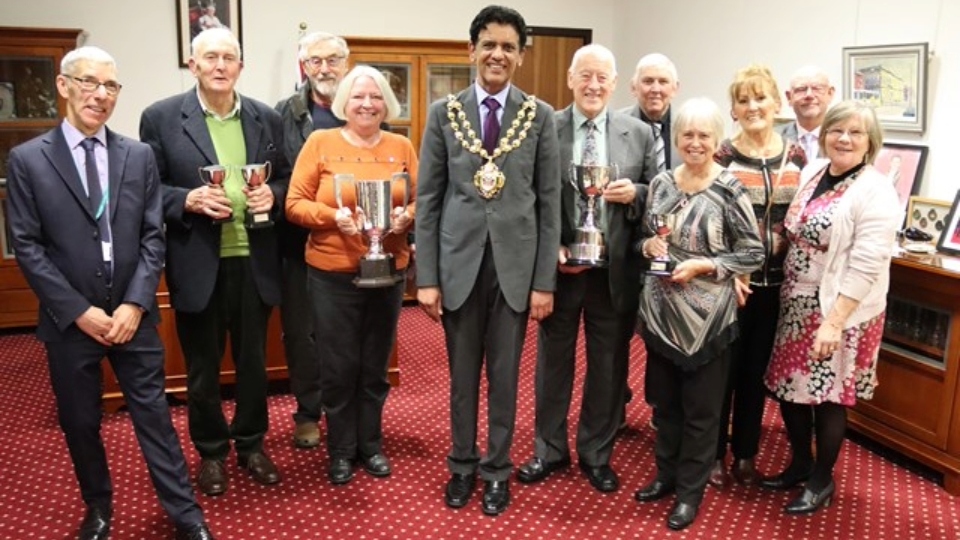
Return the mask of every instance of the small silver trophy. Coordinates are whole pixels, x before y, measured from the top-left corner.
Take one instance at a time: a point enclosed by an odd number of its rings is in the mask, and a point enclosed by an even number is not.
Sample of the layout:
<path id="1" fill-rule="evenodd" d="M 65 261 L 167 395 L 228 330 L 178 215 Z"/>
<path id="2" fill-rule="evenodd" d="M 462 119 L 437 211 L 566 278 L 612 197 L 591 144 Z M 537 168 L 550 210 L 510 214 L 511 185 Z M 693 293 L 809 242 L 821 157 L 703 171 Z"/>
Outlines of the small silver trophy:
<path id="1" fill-rule="evenodd" d="M 334 178 L 335 196 L 339 207 L 343 209 L 342 183 L 350 183 L 355 186 L 357 211 L 362 211 L 364 219 L 360 229 L 368 237 L 370 244 L 369 251 L 360 258 L 360 275 L 353 280 L 356 286 L 362 288 L 390 287 L 403 279 L 397 272 L 393 255 L 382 250 L 382 238 L 389 234 L 392 209 L 392 187 L 395 181 L 404 181 L 404 209 L 409 202 L 411 185 L 409 173 L 396 173 L 389 179 L 380 179 L 358 180 L 351 174 L 337 174 Z"/>
<path id="2" fill-rule="evenodd" d="M 597 201 L 609 183 L 619 177 L 619 171 L 616 164 L 607 166 L 591 165 L 576 165 L 571 163 L 570 170 L 570 176 L 571 182 L 581 198 L 586 204 L 586 210 L 582 213 L 581 222 L 576 231 L 575 241 L 570 247 L 570 256 L 565 265 L 575 266 L 604 267 L 608 265 L 608 260 L 603 232 L 601 228 L 597 226 L 598 217 L 602 218 Z"/>
<path id="3" fill-rule="evenodd" d="M 202 182 L 206 185 L 216 189 L 223 190 L 227 174 L 227 168 L 222 165 L 210 165 L 197 168 Z M 213 223 L 218 224 L 230 222 L 233 218 L 232 211 L 230 215 L 222 218 L 216 218 L 212 219 Z"/>
<path id="4" fill-rule="evenodd" d="M 652 258 L 645 274 L 662 277 L 667 277 L 671 276 L 676 264 L 668 254 Z M 666 238 L 672 230 L 672 215 L 662 214 L 655 214 L 650 216 L 656 235 L 661 238 Z"/>
<path id="5" fill-rule="evenodd" d="M 245 183 L 251 189 L 255 189 L 264 184 L 269 180 L 272 172 L 272 168 L 270 160 L 260 164 L 248 164 L 240 167 L 241 173 Z M 270 216 L 269 211 L 256 213 L 252 212 L 248 208 L 246 213 L 245 222 L 245 227 L 249 229 L 272 227 L 274 223 Z"/>

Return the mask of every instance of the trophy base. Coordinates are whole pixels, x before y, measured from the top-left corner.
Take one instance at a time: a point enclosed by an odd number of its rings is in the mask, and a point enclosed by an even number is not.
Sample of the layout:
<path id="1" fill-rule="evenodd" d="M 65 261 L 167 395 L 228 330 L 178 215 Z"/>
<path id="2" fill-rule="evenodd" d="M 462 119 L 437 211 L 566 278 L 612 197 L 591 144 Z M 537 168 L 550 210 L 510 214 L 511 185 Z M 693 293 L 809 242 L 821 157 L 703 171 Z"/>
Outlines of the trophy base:
<path id="1" fill-rule="evenodd" d="M 233 221 L 233 214 L 230 214 L 232 215 L 222 218 L 215 218 L 211 219 L 212 223 L 215 224 L 223 224 L 228 223 Z"/>
<path id="2" fill-rule="evenodd" d="M 573 258 L 569 258 L 564 265 L 566 266 L 583 267 L 603 268 L 609 266 L 609 262 L 604 259 L 593 259 Z"/>
<path id="3" fill-rule="evenodd" d="M 606 254 L 606 248 L 601 230 L 593 229 L 588 229 L 582 228 L 577 230 L 575 243 L 570 246 L 570 255 L 566 264 L 570 266 L 580 266 L 603 267 L 608 265 Z"/>
<path id="4" fill-rule="evenodd" d="M 271 219 L 269 213 L 261 213 L 257 214 L 247 213 L 245 220 L 245 227 L 248 229 L 255 229 L 272 227 L 274 223 Z"/>
<path id="5" fill-rule="evenodd" d="M 379 288 L 392 286 L 402 280 L 403 276 L 398 274 L 395 267 L 395 261 L 393 257 L 388 255 L 387 257 L 380 259 L 373 259 L 361 258 L 360 263 L 360 274 L 352 281 L 358 288 Z"/>
<path id="6" fill-rule="evenodd" d="M 668 259 L 654 259 L 650 261 L 649 268 L 645 271 L 646 275 L 662 277 L 667 277 L 671 276 L 676 265 L 675 261 Z"/>

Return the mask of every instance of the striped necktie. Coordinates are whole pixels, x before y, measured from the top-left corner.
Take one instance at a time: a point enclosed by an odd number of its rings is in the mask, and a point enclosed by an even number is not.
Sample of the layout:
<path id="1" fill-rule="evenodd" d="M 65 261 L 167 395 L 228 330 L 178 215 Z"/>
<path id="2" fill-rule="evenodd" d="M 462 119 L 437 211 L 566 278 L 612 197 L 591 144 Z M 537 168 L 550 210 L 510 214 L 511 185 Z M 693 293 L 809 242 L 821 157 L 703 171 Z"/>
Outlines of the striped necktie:
<path id="1" fill-rule="evenodd" d="M 656 156 L 657 172 L 662 172 L 666 170 L 665 149 L 665 145 L 662 133 L 662 124 L 658 122 L 652 122 L 651 125 L 654 135 L 654 147 Z"/>

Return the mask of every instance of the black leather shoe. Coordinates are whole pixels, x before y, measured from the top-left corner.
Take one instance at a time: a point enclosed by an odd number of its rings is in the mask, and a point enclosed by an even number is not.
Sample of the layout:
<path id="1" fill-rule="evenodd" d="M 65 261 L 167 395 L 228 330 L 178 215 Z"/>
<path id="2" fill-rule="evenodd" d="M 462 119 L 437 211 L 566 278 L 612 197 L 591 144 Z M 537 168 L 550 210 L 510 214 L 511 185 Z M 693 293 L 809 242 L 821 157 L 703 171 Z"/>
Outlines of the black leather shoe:
<path id="1" fill-rule="evenodd" d="M 580 468 L 587 477 L 591 485 L 596 489 L 601 492 L 607 493 L 617 491 L 619 487 L 619 481 L 615 472 L 610 466 L 606 464 L 594 467 L 588 465 L 582 462 L 579 463 Z"/>
<path id="2" fill-rule="evenodd" d="M 677 503 L 667 520 L 667 526 L 671 529 L 677 531 L 685 529 L 695 521 L 698 510 L 698 506 L 682 502 Z"/>
<path id="3" fill-rule="evenodd" d="M 104 540 L 108 538 L 111 526 L 112 510 L 110 507 L 102 507 L 92 506 L 87 509 L 84 519 L 81 524 L 78 536 L 79 540 Z"/>
<path id="4" fill-rule="evenodd" d="M 731 475 L 735 481 L 743 485 L 750 486 L 757 485 L 761 479 L 761 475 L 756 468 L 754 458 L 747 459 L 736 459 L 731 468 Z"/>
<path id="5" fill-rule="evenodd" d="M 482 503 L 482 510 L 484 514 L 491 516 L 497 516 L 505 511 L 510 502 L 509 483 L 507 479 L 502 481 L 485 481 Z"/>
<path id="6" fill-rule="evenodd" d="M 446 486 L 445 493 L 445 501 L 446 505 L 452 508 L 461 508 L 465 506 L 471 497 L 475 485 L 476 477 L 475 473 L 467 474 L 458 474 L 454 473 L 451 477 Z"/>
<path id="7" fill-rule="evenodd" d="M 328 477 L 331 483 L 335 485 L 342 485 L 350 482 L 354 477 L 354 473 L 352 460 L 345 458 L 332 458 L 329 465 L 328 472 Z"/>
<path id="8" fill-rule="evenodd" d="M 176 539 L 179 540 L 215 540 L 206 523 L 200 523 L 195 525 L 183 528 L 177 528 Z"/>
<path id="9" fill-rule="evenodd" d="M 835 492 L 835 484 L 832 480 L 826 487 L 816 492 L 806 488 L 800 496 L 789 503 L 784 509 L 785 513 L 792 515 L 801 515 L 814 513 L 822 507 L 829 507 Z"/>
<path id="10" fill-rule="evenodd" d="M 268 456 L 261 452 L 255 452 L 248 455 L 238 457 L 238 462 L 241 468 L 246 469 L 254 480 L 260 484 L 269 485 L 278 483 L 280 480 L 279 472 L 275 465 Z"/>
<path id="11" fill-rule="evenodd" d="M 523 483 L 534 483 L 545 479 L 552 473 L 569 466 L 571 462 L 569 456 L 554 462 L 550 462 L 538 457 L 534 457 L 519 467 L 517 475 L 518 480 Z"/>
<path id="12" fill-rule="evenodd" d="M 221 460 L 213 459 L 202 459 L 197 478 L 197 485 L 200 491 L 206 495 L 211 496 L 215 496 L 220 495 L 226 492 L 228 484 L 227 475 L 224 464 Z"/>
<path id="13" fill-rule="evenodd" d="M 802 469 L 798 470 L 788 466 L 782 473 L 768 478 L 764 478 L 760 480 L 760 486 L 767 489 L 776 490 L 789 490 L 807 481 L 810 477 L 812 473 L 812 467 Z"/>
<path id="14" fill-rule="evenodd" d="M 639 502 L 651 502 L 659 500 L 673 494 L 675 490 L 675 486 L 659 480 L 655 480 L 645 487 L 635 492 L 634 497 Z"/>
<path id="15" fill-rule="evenodd" d="M 721 459 L 715 461 L 709 472 L 708 483 L 712 486 L 718 489 L 724 489 L 731 484 L 732 479 L 725 466 L 724 461 Z"/>
<path id="16" fill-rule="evenodd" d="M 391 475 L 392 469 L 387 457 L 383 453 L 378 453 L 362 459 L 362 468 L 369 474 L 376 477 L 386 477 Z"/>

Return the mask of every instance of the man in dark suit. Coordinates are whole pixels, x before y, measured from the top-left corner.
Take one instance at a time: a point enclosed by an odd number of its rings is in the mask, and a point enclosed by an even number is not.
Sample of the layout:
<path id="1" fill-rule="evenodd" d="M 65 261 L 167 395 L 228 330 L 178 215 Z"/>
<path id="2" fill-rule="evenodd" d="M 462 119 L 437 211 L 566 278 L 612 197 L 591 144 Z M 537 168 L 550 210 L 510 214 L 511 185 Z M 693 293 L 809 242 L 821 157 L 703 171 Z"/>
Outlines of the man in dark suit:
<path id="1" fill-rule="evenodd" d="M 153 104 L 141 114 L 140 137 L 154 149 L 161 180 L 168 241 L 166 275 L 176 319 L 177 332 L 186 362 L 190 436 L 202 460 L 197 481 L 199 489 L 210 496 L 225 493 L 228 481 L 224 463 L 233 439 L 239 463 L 259 484 L 277 484 L 280 474 L 262 448 L 268 427 L 266 357 L 267 325 L 273 306 L 280 304 L 280 261 L 275 227 L 245 228 L 243 213 L 270 213 L 274 221 L 281 218 L 290 169 L 282 150 L 283 140 L 280 115 L 262 102 L 240 96 L 234 89 L 242 67 L 240 44 L 228 29 L 216 28 L 203 31 L 192 41 L 192 56 L 188 64 L 198 83 L 195 88 Z M 220 404 L 220 366 L 228 333 L 236 372 L 236 413 L 228 426 Z M 245 186 L 239 168 L 245 164 L 272 162 L 273 175 L 269 182 L 254 188 Z M 204 186 L 197 168 L 218 164 L 227 168 L 223 187 Z"/>
<path id="2" fill-rule="evenodd" d="M 571 177 L 571 166 L 562 166 L 561 242 L 553 313 L 542 321 L 539 329 L 536 384 L 536 416 L 534 457 L 518 469 L 518 480 L 526 483 L 537 482 L 570 463 L 567 422 L 574 377 L 576 344 L 582 313 L 586 338 L 587 364 L 576 441 L 579 465 L 593 487 L 602 492 L 616 491 L 620 485 L 616 474 L 609 464 L 620 420 L 630 348 L 639 300 L 641 258 L 634 248 L 648 182 L 657 172 L 651 128 L 633 117 L 606 109 L 616 87 L 617 72 L 613 53 L 599 44 L 586 45 L 575 53 L 568 71 L 568 86 L 573 92 L 575 103 L 556 114 L 561 164 L 617 166 L 620 172 L 604 190 L 596 220 L 605 240 L 607 266 L 566 265 L 581 252 L 569 248 L 581 241 L 576 235 L 586 207 Z"/>
<path id="3" fill-rule="evenodd" d="M 827 74 L 815 66 L 805 66 L 794 73 L 790 83 L 790 88 L 784 93 L 795 113 L 796 121 L 780 125 L 777 130 L 785 140 L 798 144 L 804 149 L 808 162 L 818 157 L 820 129 L 827 111 L 834 97 L 835 89 L 831 83 Z"/>
<path id="4" fill-rule="evenodd" d="M 17 262 L 40 301 L 38 336 L 45 344 L 60 426 L 64 433 L 87 512 L 78 534 L 81 539 L 104 539 L 109 535 L 112 515 L 112 487 L 100 429 L 102 376 L 101 359 L 107 357 L 121 386 L 142 451 L 162 506 L 177 526 L 177 538 L 201 539 L 212 538 L 190 486 L 186 463 L 169 415 L 164 389 L 164 350 L 157 329 L 159 314 L 155 296 L 163 263 L 164 245 L 160 187 L 154 159 L 149 147 L 108 130 L 104 125 L 113 112 L 120 89 L 114 59 L 102 49 L 86 46 L 66 54 L 55 85 L 66 102 L 66 118 L 59 127 L 11 150 L 8 168 L 9 220 Z"/>
<path id="5" fill-rule="evenodd" d="M 432 318 L 443 321 L 451 373 L 451 408 L 452 448 L 446 461 L 452 474 L 445 491 L 445 502 L 454 509 L 466 505 L 472 493 L 478 468 L 485 483 L 482 508 L 487 515 L 499 515 L 509 504 L 510 449 L 514 428 L 520 355 L 528 319 L 541 320 L 552 312 L 557 250 L 559 246 L 560 172 L 553 108 L 511 85 L 511 77 L 522 61 L 527 29 L 521 14 L 507 7 L 487 6 L 474 18 L 470 30 L 469 54 L 478 71 L 475 85 L 430 106 L 421 149 L 417 198 L 418 301 Z M 480 378 L 485 356 L 488 387 L 488 449 L 482 459 L 476 446 Z"/>

